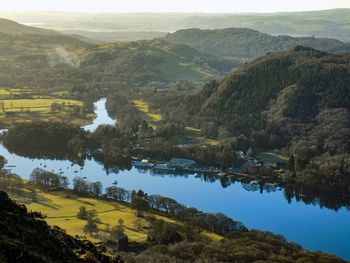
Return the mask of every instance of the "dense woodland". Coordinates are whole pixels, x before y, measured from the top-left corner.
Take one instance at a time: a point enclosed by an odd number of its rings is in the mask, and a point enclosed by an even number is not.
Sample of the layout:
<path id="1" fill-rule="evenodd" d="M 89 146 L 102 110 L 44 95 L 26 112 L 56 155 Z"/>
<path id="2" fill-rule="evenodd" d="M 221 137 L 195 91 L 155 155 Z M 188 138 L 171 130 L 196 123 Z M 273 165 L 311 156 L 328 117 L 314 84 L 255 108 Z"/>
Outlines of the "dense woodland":
<path id="1" fill-rule="evenodd" d="M 349 155 L 349 116 L 350 94 L 348 85 L 350 78 L 349 55 L 332 55 L 309 48 L 297 47 L 294 50 L 269 54 L 243 66 L 229 76 L 220 80 L 210 82 L 193 95 L 168 97 L 155 94 L 151 100 L 154 107 L 160 108 L 167 113 L 168 121 L 194 125 L 201 128 L 209 136 L 228 140 L 234 143 L 236 149 L 241 149 L 247 151 L 249 147 L 256 149 L 278 149 L 290 156 L 290 178 L 306 186 L 315 185 L 319 188 L 327 191 L 348 193 L 349 181 L 347 159 Z M 329 176 L 321 176 L 319 172 L 320 168 Z M 327 173 L 330 168 L 329 164 L 333 167 L 334 173 Z"/>

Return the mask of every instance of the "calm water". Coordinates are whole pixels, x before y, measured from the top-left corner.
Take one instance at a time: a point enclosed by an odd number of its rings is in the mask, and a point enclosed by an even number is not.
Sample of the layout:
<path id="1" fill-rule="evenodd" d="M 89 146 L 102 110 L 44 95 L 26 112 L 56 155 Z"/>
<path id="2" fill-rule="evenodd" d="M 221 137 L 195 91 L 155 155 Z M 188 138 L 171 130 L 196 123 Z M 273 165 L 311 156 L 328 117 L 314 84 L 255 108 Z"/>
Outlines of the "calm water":
<path id="1" fill-rule="evenodd" d="M 156 175 L 151 172 L 140 172 L 136 169 L 121 171 L 117 174 L 113 173 L 107 174 L 103 166 L 93 160 L 86 160 L 84 166 L 79 166 L 68 161 L 35 159 L 26 158 L 9 153 L 5 147 L 0 144 L 0 152 L 8 161 L 8 165 L 15 166 L 10 169 L 24 178 L 29 178 L 31 171 L 35 168 L 40 167 L 53 172 L 62 172 L 72 180 L 76 176 L 86 176 L 89 181 L 101 181 L 104 187 L 111 186 L 116 179 L 118 182 L 118 186 L 127 189 L 142 189 L 150 194 L 159 194 L 173 198 L 186 205 L 192 206 L 207 212 L 222 212 L 236 220 L 240 220 L 248 227 L 262 230 L 266 230 L 283 235 L 290 241 L 294 241 L 311 250 L 319 250 L 338 255 L 346 259 L 350 259 L 350 212 L 343 208 L 337 212 L 314 205 L 308 205 L 294 200 L 289 204 L 280 189 L 271 192 L 247 191 L 241 183 L 236 183 L 226 188 L 222 187 L 220 181 L 208 182 L 199 176 L 191 175 L 182 176 L 164 175 Z M 96 103 L 96 111 L 99 116 L 95 120 L 93 126 L 86 126 L 85 129 L 93 129 L 99 125 L 105 123 L 114 124 L 114 120 L 110 119 L 104 107 L 105 100 L 101 100 Z"/>
<path id="2" fill-rule="evenodd" d="M 109 117 L 108 113 L 105 106 L 106 100 L 106 98 L 103 98 L 94 103 L 95 113 L 97 116 L 93 121 L 93 123 L 82 127 L 88 131 L 94 131 L 99 125 L 103 124 L 114 125 L 116 121 Z"/>

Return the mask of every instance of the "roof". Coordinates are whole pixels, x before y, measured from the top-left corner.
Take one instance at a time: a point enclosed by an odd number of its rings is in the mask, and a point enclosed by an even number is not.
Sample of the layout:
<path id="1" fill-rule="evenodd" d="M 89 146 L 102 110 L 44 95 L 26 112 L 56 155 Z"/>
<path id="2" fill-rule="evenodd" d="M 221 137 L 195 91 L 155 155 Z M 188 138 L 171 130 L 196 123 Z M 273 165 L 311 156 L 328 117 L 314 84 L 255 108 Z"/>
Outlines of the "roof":
<path id="1" fill-rule="evenodd" d="M 188 159 L 176 158 L 172 158 L 170 161 L 170 163 L 177 164 L 187 164 L 185 165 L 198 164 L 193 160 Z"/>

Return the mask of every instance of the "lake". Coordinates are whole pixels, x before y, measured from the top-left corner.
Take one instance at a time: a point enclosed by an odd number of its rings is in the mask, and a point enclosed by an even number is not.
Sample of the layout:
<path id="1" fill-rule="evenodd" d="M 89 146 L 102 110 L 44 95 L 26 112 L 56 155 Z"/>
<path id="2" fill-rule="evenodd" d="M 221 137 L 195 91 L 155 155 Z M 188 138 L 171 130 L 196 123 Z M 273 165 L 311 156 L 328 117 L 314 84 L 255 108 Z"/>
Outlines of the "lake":
<path id="1" fill-rule="evenodd" d="M 206 212 L 221 212 L 244 223 L 248 228 L 270 231 L 277 234 L 281 234 L 286 237 L 288 241 L 294 241 L 311 250 L 319 250 L 339 256 L 346 259 L 350 259 L 350 212 L 343 207 L 337 211 L 325 208 L 321 208 L 318 204 L 310 205 L 292 199 L 290 204 L 284 196 L 283 190 L 276 188 L 260 193 L 257 187 L 236 182 L 224 188 L 219 180 L 207 180 L 203 177 L 196 175 L 185 175 L 177 176 L 169 174 L 158 175 L 149 170 L 144 172 L 134 169 L 108 173 L 103 165 L 93 160 L 85 160 L 83 167 L 66 160 L 32 159 L 10 153 L 4 146 L 0 144 L 0 155 L 4 156 L 8 162 L 7 166 L 15 173 L 24 178 L 28 179 L 33 169 L 41 168 L 58 173 L 61 172 L 71 180 L 76 176 L 87 177 L 89 181 L 101 181 L 104 187 L 111 186 L 116 179 L 119 186 L 129 190 L 141 189 L 150 194 L 158 194 L 173 198 L 186 205 L 195 207 Z M 105 106 L 106 99 L 102 99 L 95 103 L 97 117 L 92 124 L 83 128 L 87 130 L 94 130 L 99 124 L 112 124 L 116 122 L 108 116 Z"/>
<path id="2" fill-rule="evenodd" d="M 94 131 L 98 126 L 102 124 L 113 125 L 115 124 L 115 120 L 114 120 L 109 116 L 105 106 L 106 102 L 106 98 L 103 98 L 94 103 L 94 109 L 96 116 L 95 120 L 94 118 L 92 124 L 87 125 L 83 126 L 84 129 L 88 131 Z"/>

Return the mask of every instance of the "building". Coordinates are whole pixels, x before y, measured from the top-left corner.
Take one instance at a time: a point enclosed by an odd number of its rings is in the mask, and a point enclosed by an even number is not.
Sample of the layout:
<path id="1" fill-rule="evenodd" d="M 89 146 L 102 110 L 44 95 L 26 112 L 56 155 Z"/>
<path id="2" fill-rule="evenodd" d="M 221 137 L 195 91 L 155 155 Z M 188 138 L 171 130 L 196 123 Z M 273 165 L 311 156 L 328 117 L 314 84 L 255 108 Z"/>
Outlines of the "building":
<path id="1" fill-rule="evenodd" d="M 196 161 L 188 159 L 176 158 L 172 158 L 169 163 L 170 166 L 175 168 L 178 169 L 188 169 L 198 167 L 198 163 Z"/>

